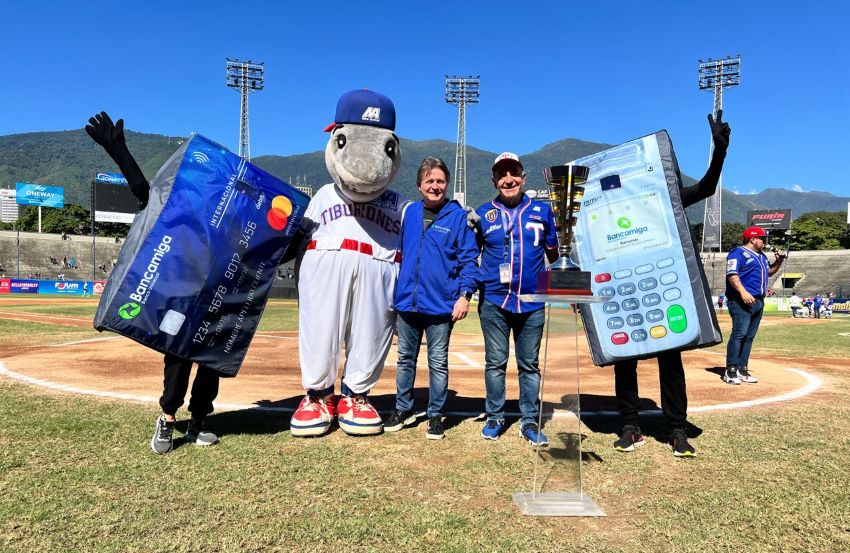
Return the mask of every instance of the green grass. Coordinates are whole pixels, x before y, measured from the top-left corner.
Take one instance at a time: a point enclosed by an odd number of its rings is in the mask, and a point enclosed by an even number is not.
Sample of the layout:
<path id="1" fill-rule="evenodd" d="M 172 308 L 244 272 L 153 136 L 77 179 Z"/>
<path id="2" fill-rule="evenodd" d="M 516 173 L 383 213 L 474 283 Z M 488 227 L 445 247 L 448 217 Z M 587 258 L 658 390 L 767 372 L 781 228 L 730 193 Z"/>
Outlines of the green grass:
<path id="1" fill-rule="evenodd" d="M 154 456 L 148 444 L 156 415 L 155 407 L 60 394 L 56 394 L 0 378 L 0 551 L 408 551 L 840 551 L 850 550 L 850 498 L 847 423 L 850 419 L 850 375 L 846 370 L 821 368 L 824 389 L 801 400 L 766 407 L 693 416 L 699 458 L 691 460 L 674 459 L 662 444 L 667 429 L 661 416 L 641 419 L 649 443 L 635 454 L 618 454 L 611 449 L 617 419 L 591 416 L 584 421 L 584 489 L 609 515 L 602 519 L 523 518 L 512 503 L 511 493 L 531 489 L 532 451 L 516 437 L 515 426 L 498 442 L 484 442 L 479 436 L 481 422 L 466 420 L 448 429 L 445 441 L 424 440 L 424 426 L 378 437 L 355 439 L 336 431 L 321 439 L 298 440 L 286 431 L 288 415 L 245 411 L 213 414 L 209 425 L 222 436 L 222 444 L 205 449 L 183 444 L 166 456 Z M 819 324 L 765 326 L 756 341 L 757 352 L 792 351 L 801 359 L 846 357 L 845 344 L 836 333 L 848 331 L 849 320 L 836 319 Z M 59 333 L 85 333 L 91 330 L 0 320 L 0 335 L 38 344 Z M 271 305 L 264 319 L 276 328 L 290 325 L 291 305 Z M 547 466 L 541 475 L 556 481 L 568 468 Z M 477 332 L 477 320 L 462 322 Z"/>

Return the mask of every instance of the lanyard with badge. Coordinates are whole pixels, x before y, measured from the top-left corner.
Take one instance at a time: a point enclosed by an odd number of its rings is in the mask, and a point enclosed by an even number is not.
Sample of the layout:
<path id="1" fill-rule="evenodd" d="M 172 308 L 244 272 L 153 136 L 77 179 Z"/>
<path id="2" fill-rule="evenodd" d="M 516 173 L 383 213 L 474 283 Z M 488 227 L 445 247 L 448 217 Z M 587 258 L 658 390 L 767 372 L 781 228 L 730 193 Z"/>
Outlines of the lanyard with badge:
<path id="1" fill-rule="evenodd" d="M 509 213 L 507 209 L 501 208 L 499 209 L 501 216 L 504 233 L 503 263 L 499 265 L 500 284 L 510 283 L 512 275 L 511 272 L 511 264 L 509 260 L 508 254 L 510 247 L 511 236 L 518 216 L 518 209 L 515 207 L 513 216 Z"/>

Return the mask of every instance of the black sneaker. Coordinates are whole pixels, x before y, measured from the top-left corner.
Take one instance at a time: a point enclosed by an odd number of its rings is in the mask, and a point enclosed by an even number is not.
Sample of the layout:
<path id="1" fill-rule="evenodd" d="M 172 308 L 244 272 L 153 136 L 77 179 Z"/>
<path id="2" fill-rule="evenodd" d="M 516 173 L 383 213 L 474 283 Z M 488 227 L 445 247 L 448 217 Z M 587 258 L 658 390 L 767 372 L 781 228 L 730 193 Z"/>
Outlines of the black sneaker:
<path id="1" fill-rule="evenodd" d="M 668 447 L 676 457 L 695 457 L 696 453 L 695 448 L 689 444 L 685 429 L 676 429 L 671 432 L 671 437 L 668 443 Z"/>
<path id="2" fill-rule="evenodd" d="M 193 443 L 197 446 L 207 446 L 216 444 L 219 440 L 217 436 L 205 428 L 205 420 L 196 420 L 192 418 L 188 428 L 184 436 L 184 441 Z"/>
<path id="3" fill-rule="evenodd" d="M 416 416 L 413 411 L 401 411 L 395 410 L 391 416 L 384 423 L 384 432 L 395 432 L 400 430 L 416 421 Z"/>
<path id="4" fill-rule="evenodd" d="M 619 438 L 614 442 L 613 447 L 616 451 L 625 452 L 633 452 L 636 448 L 645 445 L 645 440 L 638 425 L 624 425 Z"/>
<path id="5" fill-rule="evenodd" d="M 176 421 L 167 421 L 163 415 L 160 415 L 157 421 L 155 430 L 150 443 L 152 450 L 158 454 L 166 454 L 173 450 L 173 432 Z"/>
<path id="6" fill-rule="evenodd" d="M 441 417 L 434 417 L 429 419 L 428 428 L 426 435 L 426 439 L 438 440 L 443 439 L 445 435 L 444 430 L 441 419 Z"/>

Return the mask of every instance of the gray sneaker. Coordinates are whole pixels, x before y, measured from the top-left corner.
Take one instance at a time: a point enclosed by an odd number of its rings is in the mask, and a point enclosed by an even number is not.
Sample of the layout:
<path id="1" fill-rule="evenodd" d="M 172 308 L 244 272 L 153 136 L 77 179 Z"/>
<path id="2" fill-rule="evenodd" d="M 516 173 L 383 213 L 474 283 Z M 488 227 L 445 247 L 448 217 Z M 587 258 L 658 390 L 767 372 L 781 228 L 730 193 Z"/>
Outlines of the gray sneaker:
<path id="1" fill-rule="evenodd" d="M 749 372 L 747 367 L 739 367 L 738 372 L 739 378 L 742 383 L 749 383 L 753 384 L 759 382 L 758 378 L 753 375 Z"/>
<path id="2" fill-rule="evenodd" d="M 198 421 L 193 418 L 190 422 L 189 426 L 184 436 L 184 441 L 189 442 L 193 442 L 197 446 L 207 446 L 216 444 L 219 440 L 216 435 L 205 428 L 205 420 Z"/>
<path id="3" fill-rule="evenodd" d="M 160 415 L 157 420 L 156 427 L 150 443 L 152 450 L 158 454 L 166 454 L 173 450 L 173 432 L 176 421 L 167 421 L 163 415 Z"/>

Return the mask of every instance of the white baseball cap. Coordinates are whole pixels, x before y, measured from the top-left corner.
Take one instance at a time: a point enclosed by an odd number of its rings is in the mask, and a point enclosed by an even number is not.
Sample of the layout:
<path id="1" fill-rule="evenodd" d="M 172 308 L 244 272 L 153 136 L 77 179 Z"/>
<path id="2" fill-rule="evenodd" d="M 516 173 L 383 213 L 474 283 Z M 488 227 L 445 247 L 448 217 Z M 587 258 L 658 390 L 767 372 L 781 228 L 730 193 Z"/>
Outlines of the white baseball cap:
<path id="1" fill-rule="evenodd" d="M 512 162 L 517 164 L 522 169 L 524 169 L 521 162 L 519 158 L 515 153 L 509 152 L 504 152 L 497 156 L 492 166 L 492 170 L 495 170 L 498 165 L 505 162 Z"/>

